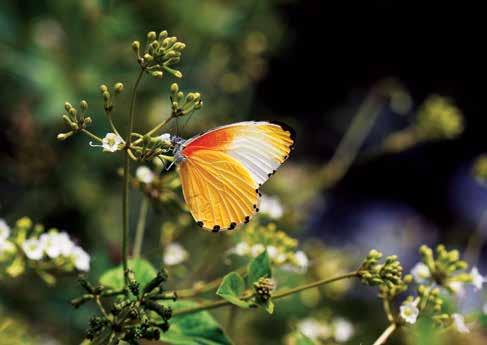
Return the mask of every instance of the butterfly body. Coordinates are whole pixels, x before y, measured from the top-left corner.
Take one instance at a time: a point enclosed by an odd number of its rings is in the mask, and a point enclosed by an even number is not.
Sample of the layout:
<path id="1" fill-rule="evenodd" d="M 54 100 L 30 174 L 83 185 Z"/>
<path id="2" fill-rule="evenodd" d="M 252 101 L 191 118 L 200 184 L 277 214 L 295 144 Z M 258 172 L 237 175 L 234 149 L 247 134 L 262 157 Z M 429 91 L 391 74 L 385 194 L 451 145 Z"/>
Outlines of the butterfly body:
<path id="1" fill-rule="evenodd" d="M 295 134 L 291 128 L 281 123 L 261 122 L 255 122 L 247 121 L 219 127 L 185 141 L 176 138 L 174 142 L 174 153 L 182 185 L 184 198 L 188 207 L 196 221 L 203 228 L 216 232 L 223 230 L 232 230 L 239 224 L 248 222 L 258 209 L 260 195 L 259 188 L 289 156 L 294 144 Z"/>

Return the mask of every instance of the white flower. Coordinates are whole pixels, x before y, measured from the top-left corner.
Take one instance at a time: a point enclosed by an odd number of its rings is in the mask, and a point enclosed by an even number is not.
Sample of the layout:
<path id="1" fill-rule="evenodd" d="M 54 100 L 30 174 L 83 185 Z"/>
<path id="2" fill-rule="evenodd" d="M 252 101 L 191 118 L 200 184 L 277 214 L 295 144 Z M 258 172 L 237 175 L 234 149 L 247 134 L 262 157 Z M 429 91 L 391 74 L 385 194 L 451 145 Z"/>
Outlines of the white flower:
<path id="1" fill-rule="evenodd" d="M 90 257 L 81 247 L 75 246 L 72 249 L 70 257 L 72 258 L 75 267 L 80 271 L 89 271 L 90 267 Z"/>
<path id="2" fill-rule="evenodd" d="M 277 247 L 271 245 L 266 247 L 267 251 L 267 252 L 270 259 L 273 260 L 277 258 L 279 254 L 279 251 Z"/>
<path id="3" fill-rule="evenodd" d="M 306 254 L 302 251 L 297 251 L 295 254 L 296 265 L 297 265 L 298 270 L 304 273 L 307 269 L 309 265 L 309 260 Z"/>
<path id="4" fill-rule="evenodd" d="M 32 238 L 25 240 L 22 244 L 22 248 L 25 254 L 29 259 L 34 260 L 38 260 L 42 259 L 44 252 L 42 244 L 38 239 L 34 238 Z"/>
<path id="5" fill-rule="evenodd" d="M 431 276 L 431 273 L 428 267 L 428 266 L 421 262 L 419 262 L 412 268 L 411 273 L 411 274 L 416 282 L 420 284 L 425 283 L 426 283 Z"/>
<path id="6" fill-rule="evenodd" d="M 165 265 L 170 266 L 176 265 L 181 263 L 187 259 L 188 257 L 188 253 L 180 244 L 176 243 L 172 243 L 166 247 L 163 260 Z"/>
<path id="7" fill-rule="evenodd" d="M 349 321 L 342 318 L 338 318 L 333 321 L 334 335 L 334 337 L 337 342 L 345 342 L 347 341 L 353 336 L 354 332 L 354 328 L 353 326 Z"/>
<path id="8" fill-rule="evenodd" d="M 462 297 L 466 294 L 465 293 L 464 283 L 459 281 L 453 281 L 448 283 L 448 287 L 452 290 L 454 294 L 460 296 L 458 297 Z"/>
<path id="9" fill-rule="evenodd" d="M 65 232 L 59 233 L 52 231 L 51 232 L 42 234 L 39 239 L 42 245 L 42 247 L 47 256 L 51 258 L 56 258 L 61 255 L 66 257 L 69 256 L 74 248 L 74 244 L 73 243 Z"/>
<path id="10" fill-rule="evenodd" d="M 278 198 L 265 195 L 262 195 L 259 207 L 260 213 L 264 213 L 268 215 L 268 216 L 272 218 L 277 219 L 281 218 L 283 214 L 283 209 L 281 203 Z"/>
<path id="11" fill-rule="evenodd" d="M 170 145 L 171 141 L 171 135 L 168 133 L 164 133 L 156 138 L 156 140 L 160 141 L 168 145 Z"/>
<path id="12" fill-rule="evenodd" d="M 245 242 L 239 242 L 235 247 L 231 249 L 231 252 L 239 256 L 244 256 L 250 253 L 250 249 L 249 245 Z"/>
<path id="13" fill-rule="evenodd" d="M 104 151 L 109 152 L 114 152 L 120 150 L 121 146 L 123 142 L 122 138 L 116 134 L 111 132 L 106 134 L 102 141 L 103 152 Z"/>
<path id="14" fill-rule="evenodd" d="M 144 166 L 139 166 L 141 167 L 138 167 L 135 174 L 137 179 L 142 182 L 146 184 L 147 184 L 151 183 L 154 179 L 154 174 L 148 167 Z"/>
<path id="15" fill-rule="evenodd" d="M 487 279 L 482 276 L 479 272 L 477 268 L 478 267 L 473 267 L 470 273 L 470 274 L 472 278 L 472 283 L 477 291 L 482 289 L 482 287 L 483 283 L 487 282 Z"/>
<path id="16" fill-rule="evenodd" d="M 487 303 L 484 303 L 482 310 L 483 314 L 486 314 L 487 316 Z"/>
<path id="17" fill-rule="evenodd" d="M 16 247 L 15 246 L 12 242 L 7 240 L 2 240 L 4 241 L 0 241 L 0 256 L 1 256 L 5 254 L 11 254 L 15 252 L 16 251 Z"/>
<path id="18" fill-rule="evenodd" d="M 403 303 L 400 307 L 400 315 L 402 319 L 406 322 L 410 324 L 414 324 L 416 321 L 419 314 L 419 310 L 417 307 L 419 301 L 418 297 L 417 299 L 411 302 L 412 301 L 403 302 Z"/>
<path id="19" fill-rule="evenodd" d="M 451 315 L 453 320 L 453 323 L 458 332 L 463 333 L 469 333 L 470 331 L 468 327 L 466 326 L 465 321 L 463 315 L 455 313 Z"/>
<path id="20" fill-rule="evenodd" d="M 253 257 L 257 257 L 259 255 L 263 252 L 264 252 L 265 248 L 263 244 L 258 243 L 254 245 L 250 248 L 250 253 Z"/>
<path id="21" fill-rule="evenodd" d="M 304 319 L 297 324 L 297 328 L 299 332 L 300 332 L 304 335 L 312 340 L 324 339 L 328 338 L 331 334 L 331 330 L 329 326 L 316 320 L 317 319 L 308 318 Z"/>
<path id="22" fill-rule="evenodd" d="M 10 236 L 10 228 L 6 222 L 2 219 L 0 219 L 0 243 L 5 240 Z"/>

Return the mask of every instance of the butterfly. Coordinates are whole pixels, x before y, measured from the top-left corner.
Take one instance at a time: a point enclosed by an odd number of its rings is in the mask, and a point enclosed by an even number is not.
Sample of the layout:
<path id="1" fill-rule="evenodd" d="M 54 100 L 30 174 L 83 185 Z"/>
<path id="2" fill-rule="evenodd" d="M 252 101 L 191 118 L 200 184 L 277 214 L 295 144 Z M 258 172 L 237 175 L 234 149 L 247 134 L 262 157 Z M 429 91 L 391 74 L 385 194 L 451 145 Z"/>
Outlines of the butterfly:
<path id="1" fill-rule="evenodd" d="M 194 219 L 200 227 L 216 232 L 235 229 L 238 225 L 248 222 L 255 213 L 259 211 L 260 188 L 275 172 L 278 167 L 288 159 L 290 153 L 293 149 L 296 135 L 293 129 L 285 124 L 280 122 L 248 121 L 221 126 L 194 137 L 185 141 L 178 137 L 172 137 L 174 155 L 180 178 L 185 201 Z"/>

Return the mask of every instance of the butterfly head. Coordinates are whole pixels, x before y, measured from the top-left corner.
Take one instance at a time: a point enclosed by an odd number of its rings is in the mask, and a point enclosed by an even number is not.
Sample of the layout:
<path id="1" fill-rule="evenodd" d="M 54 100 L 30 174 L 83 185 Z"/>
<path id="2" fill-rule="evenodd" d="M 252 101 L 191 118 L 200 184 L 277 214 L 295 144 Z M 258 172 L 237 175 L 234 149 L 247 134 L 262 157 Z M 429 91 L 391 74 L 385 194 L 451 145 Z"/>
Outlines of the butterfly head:
<path id="1" fill-rule="evenodd" d="M 175 162 L 178 163 L 185 159 L 181 152 L 183 148 L 183 144 L 184 144 L 186 140 L 180 137 L 176 136 L 172 136 L 171 139 L 171 143 L 173 147 L 173 151 L 175 159 Z"/>

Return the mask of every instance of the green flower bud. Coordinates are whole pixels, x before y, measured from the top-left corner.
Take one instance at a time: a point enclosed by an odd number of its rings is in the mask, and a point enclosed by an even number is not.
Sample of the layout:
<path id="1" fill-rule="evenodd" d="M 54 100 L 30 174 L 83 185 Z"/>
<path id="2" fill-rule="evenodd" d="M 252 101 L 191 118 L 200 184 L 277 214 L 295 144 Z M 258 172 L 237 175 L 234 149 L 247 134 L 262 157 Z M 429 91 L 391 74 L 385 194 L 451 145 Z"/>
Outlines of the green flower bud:
<path id="1" fill-rule="evenodd" d="M 188 94 L 186 98 L 186 102 L 190 102 L 194 101 L 195 97 L 193 93 L 188 93 Z"/>
<path id="2" fill-rule="evenodd" d="M 136 53 L 138 53 L 140 49 L 140 42 L 138 41 L 133 41 L 132 46 L 133 51 Z"/>
<path id="3" fill-rule="evenodd" d="M 83 124 L 86 126 L 88 126 L 92 124 L 92 120 L 91 117 L 85 117 L 83 121 Z"/>
<path id="4" fill-rule="evenodd" d="M 159 42 L 155 40 L 151 43 L 151 46 L 155 51 L 158 47 L 159 49 Z"/>
<path id="5" fill-rule="evenodd" d="M 88 108 L 88 104 L 86 100 L 82 100 L 80 103 L 80 108 L 84 113 Z"/>
<path id="6" fill-rule="evenodd" d="M 106 103 L 110 98 L 110 93 L 108 91 L 104 91 L 106 92 L 102 92 L 104 93 L 102 94 L 105 101 Z"/>
<path id="7" fill-rule="evenodd" d="M 120 82 L 119 82 L 114 85 L 115 94 L 120 94 L 124 89 L 124 85 Z"/>
<path id="8" fill-rule="evenodd" d="M 69 102 L 65 102 L 64 107 L 67 112 L 69 112 L 72 107 L 72 106 Z"/>
<path id="9" fill-rule="evenodd" d="M 163 32 L 162 30 L 159 34 L 159 40 L 161 41 L 165 39 L 168 35 L 168 33 L 165 29 Z"/>
<path id="10" fill-rule="evenodd" d="M 64 140 L 65 140 L 74 134 L 74 132 L 72 131 L 70 131 L 66 133 L 61 133 L 57 135 L 57 140 L 63 141 Z"/>
<path id="11" fill-rule="evenodd" d="M 147 40 L 150 42 L 154 41 L 156 38 L 156 32 L 152 31 L 151 31 L 147 33 Z"/>
<path id="12" fill-rule="evenodd" d="M 159 79 L 162 79 L 163 76 L 163 72 L 161 71 L 154 71 L 150 73 L 153 75 L 152 76 Z"/>
<path id="13" fill-rule="evenodd" d="M 178 50 L 184 50 L 186 46 L 184 43 L 180 42 L 176 42 L 173 47 L 173 49 Z"/>
<path id="14" fill-rule="evenodd" d="M 77 115 L 77 110 L 73 107 L 69 109 L 69 113 L 72 117 L 76 117 Z"/>
<path id="15" fill-rule="evenodd" d="M 146 52 L 143 57 L 146 62 L 150 62 L 153 61 L 154 57 L 153 59 L 153 56 L 147 53 Z"/>
<path id="16" fill-rule="evenodd" d="M 178 93 L 179 89 L 179 87 L 177 83 L 172 83 L 174 84 L 171 84 L 170 88 L 171 92 L 175 94 Z"/>

